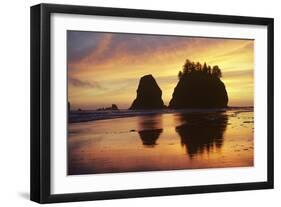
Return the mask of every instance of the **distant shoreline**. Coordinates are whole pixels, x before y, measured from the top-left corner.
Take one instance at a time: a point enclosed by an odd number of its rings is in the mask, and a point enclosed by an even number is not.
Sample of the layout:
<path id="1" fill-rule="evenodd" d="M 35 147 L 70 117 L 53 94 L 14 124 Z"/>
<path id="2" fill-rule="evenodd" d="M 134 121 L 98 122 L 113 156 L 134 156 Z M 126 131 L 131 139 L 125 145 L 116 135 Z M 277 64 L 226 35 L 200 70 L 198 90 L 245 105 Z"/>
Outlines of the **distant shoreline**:
<path id="1" fill-rule="evenodd" d="M 161 114 L 183 113 L 193 113 L 214 112 L 219 112 L 237 110 L 244 110 L 241 112 L 252 112 L 254 107 L 253 106 L 239 107 L 234 106 L 234 107 L 221 108 L 201 109 L 203 108 L 193 109 L 167 109 L 145 110 L 130 110 L 126 109 L 112 110 L 107 110 L 103 111 L 93 110 L 71 111 L 70 111 L 68 119 L 68 123 L 70 124 L 84 122 L 85 122 L 114 119 L 120 118 L 124 118 L 140 116 L 145 116 Z"/>

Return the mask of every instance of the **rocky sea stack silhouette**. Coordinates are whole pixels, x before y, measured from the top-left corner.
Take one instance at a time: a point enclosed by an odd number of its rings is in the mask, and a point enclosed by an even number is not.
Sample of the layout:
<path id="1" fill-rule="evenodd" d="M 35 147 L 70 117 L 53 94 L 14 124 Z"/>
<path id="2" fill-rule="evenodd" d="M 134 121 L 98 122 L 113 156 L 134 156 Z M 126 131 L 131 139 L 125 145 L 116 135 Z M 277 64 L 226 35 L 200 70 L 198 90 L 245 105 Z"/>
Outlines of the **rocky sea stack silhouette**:
<path id="1" fill-rule="evenodd" d="M 111 107 L 106 107 L 98 108 L 97 111 L 106 111 L 119 110 L 117 105 L 116 104 L 112 104 Z"/>
<path id="2" fill-rule="evenodd" d="M 179 72 L 179 81 L 177 85 L 174 90 L 172 98 L 169 104 L 169 108 L 177 109 L 196 108 L 220 108 L 227 107 L 228 101 L 228 95 L 224 83 L 220 79 L 222 75 L 220 70 L 218 66 L 215 66 L 212 68 L 205 63 L 203 65 L 186 60 L 183 70 Z"/>
<path id="3" fill-rule="evenodd" d="M 130 108 L 131 109 L 135 110 L 136 109 L 162 109 L 165 107 L 162 98 L 162 92 L 156 81 L 152 75 L 145 75 L 140 79 L 137 91 L 137 96 L 135 100 L 133 102 Z"/>

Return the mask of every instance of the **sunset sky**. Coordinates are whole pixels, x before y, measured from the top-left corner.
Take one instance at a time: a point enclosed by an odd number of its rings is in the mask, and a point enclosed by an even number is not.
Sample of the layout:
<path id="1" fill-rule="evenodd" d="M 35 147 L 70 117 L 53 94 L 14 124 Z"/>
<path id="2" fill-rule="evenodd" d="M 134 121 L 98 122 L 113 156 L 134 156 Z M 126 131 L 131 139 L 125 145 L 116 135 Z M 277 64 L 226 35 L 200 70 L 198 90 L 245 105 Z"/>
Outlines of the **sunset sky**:
<path id="1" fill-rule="evenodd" d="M 146 35 L 136 34 L 108 33 L 94 32 L 67 31 L 67 58 L 68 80 L 68 98 L 71 103 L 71 108 L 93 109 L 111 106 L 111 104 L 117 104 L 119 108 L 125 109 L 129 108 L 136 96 L 136 91 L 139 80 L 142 76 L 149 74 L 153 75 L 162 91 L 162 98 L 166 106 L 171 99 L 174 88 L 178 81 L 177 75 L 187 58 L 195 62 L 207 63 L 209 66 L 217 65 L 221 68 L 223 77 L 221 79 L 225 84 L 229 98 L 228 106 L 253 106 L 253 95 L 254 40 L 207 38 L 172 36 Z"/>

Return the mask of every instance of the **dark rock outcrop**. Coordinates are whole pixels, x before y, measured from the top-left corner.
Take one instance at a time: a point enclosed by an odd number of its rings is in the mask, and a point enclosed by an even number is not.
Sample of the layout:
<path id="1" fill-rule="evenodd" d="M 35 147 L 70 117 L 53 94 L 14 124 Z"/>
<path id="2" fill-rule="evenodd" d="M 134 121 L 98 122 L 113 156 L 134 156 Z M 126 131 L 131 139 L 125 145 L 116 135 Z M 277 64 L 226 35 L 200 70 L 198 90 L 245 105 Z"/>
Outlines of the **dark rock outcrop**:
<path id="1" fill-rule="evenodd" d="M 119 110 L 116 104 L 112 104 L 112 106 L 110 107 L 103 108 L 105 107 L 101 108 L 98 108 L 97 111 L 101 111 L 112 110 Z"/>
<path id="2" fill-rule="evenodd" d="M 220 78 L 213 75 L 201 72 L 191 72 L 193 73 L 186 74 L 181 76 L 177 85 L 174 90 L 172 99 L 169 104 L 169 107 L 174 109 L 197 108 L 218 108 L 227 107 L 228 101 L 228 95 L 224 83 L 220 79 Z"/>
<path id="3" fill-rule="evenodd" d="M 70 113 L 71 107 L 69 100 L 68 103 L 68 113 Z"/>
<path id="4" fill-rule="evenodd" d="M 109 108 L 112 110 L 119 110 L 116 104 L 111 104 L 113 105 Z"/>
<path id="5" fill-rule="evenodd" d="M 164 104 L 162 98 L 162 92 L 152 75 L 144 75 L 140 80 L 137 91 L 137 96 L 135 100 L 133 102 L 130 108 L 131 109 L 162 109 L 164 108 Z"/>

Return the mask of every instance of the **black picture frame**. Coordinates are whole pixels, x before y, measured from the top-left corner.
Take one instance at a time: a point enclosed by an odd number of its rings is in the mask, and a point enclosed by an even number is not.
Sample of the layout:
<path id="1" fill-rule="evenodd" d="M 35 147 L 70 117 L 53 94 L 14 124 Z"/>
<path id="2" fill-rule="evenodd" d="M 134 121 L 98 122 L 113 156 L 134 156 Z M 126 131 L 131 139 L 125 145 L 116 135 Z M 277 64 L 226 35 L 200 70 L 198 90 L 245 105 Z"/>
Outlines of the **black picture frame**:
<path id="1" fill-rule="evenodd" d="M 31 200 L 36 202 L 45 203 L 96 200 L 156 196 L 203 193 L 233 191 L 264 189 L 270 189 L 274 187 L 274 158 L 273 135 L 274 109 L 273 102 L 274 88 L 273 68 L 274 61 L 273 57 L 274 47 L 274 20 L 270 18 L 203 14 L 161 11 L 128 9 L 65 5 L 47 4 L 40 4 L 31 7 L 31 60 L 31 150 L 30 155 L 31 165 L 30 184 Z M 98 192 L 91 192 L 68 194 L 51 194 L 50 189 L 50 171 L 51 167 L 50 154 L 50 149 L 51 145 L 50 141 L 51 117 L 50 111 L 51 103 L 51 95 L 50 48 L 50 31 L 51 33 L 50 16 L 53 13 L 59 13 L 123 17 L 158 19 L 203 22 L 231 23 L 236 24 L 261 25 L 267 26 L 267 39 L 268 43 L 267 52 L 267 70 L 268 78 L 267 91 L 268 95 L 267 100 L 268 105 L 267 111 L 268 115 L 267 124 L 267 181 L 263 182 L 255 182 L 232 184 L 206 185 L 200 186 L 175 187 L 144 189 L 114 191 Z"/>

